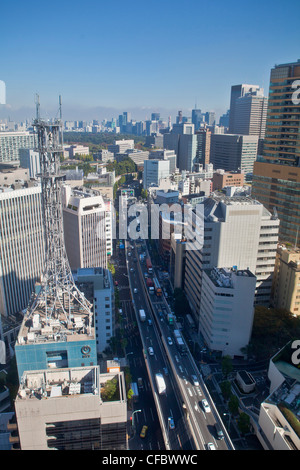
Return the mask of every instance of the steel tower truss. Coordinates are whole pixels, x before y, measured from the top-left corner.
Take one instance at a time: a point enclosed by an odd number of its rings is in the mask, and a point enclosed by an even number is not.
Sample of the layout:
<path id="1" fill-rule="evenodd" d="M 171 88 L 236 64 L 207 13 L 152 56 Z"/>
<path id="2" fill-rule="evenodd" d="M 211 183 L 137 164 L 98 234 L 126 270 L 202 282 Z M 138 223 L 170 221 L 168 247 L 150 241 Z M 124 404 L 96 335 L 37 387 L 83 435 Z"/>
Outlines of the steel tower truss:
<path id="1" fill-rule="evenodd" d="M 42 205 L 45 242 L 45 264 L 39 292 L 33 298 L 29 306 L 28 316 L 42 312 L 47 324 L 52 320 L 56 320 L 69 324 L 77 314 L 85 318 L 84 324 L 90 332 L 92 321 L 92 306 L 75 284 L 65 249 L 63 223 L 62 199 L 61 188 L 65 177 L 60 172 L 60 159 L 63 154 L 62 133 L 62 122 L 60 118 L 50 121 L 42 120 L 39 115 L 39 103 L 37 103 L 37 116 L 33 123 L 38 135 L 38 149 L 41 169 Z"/>

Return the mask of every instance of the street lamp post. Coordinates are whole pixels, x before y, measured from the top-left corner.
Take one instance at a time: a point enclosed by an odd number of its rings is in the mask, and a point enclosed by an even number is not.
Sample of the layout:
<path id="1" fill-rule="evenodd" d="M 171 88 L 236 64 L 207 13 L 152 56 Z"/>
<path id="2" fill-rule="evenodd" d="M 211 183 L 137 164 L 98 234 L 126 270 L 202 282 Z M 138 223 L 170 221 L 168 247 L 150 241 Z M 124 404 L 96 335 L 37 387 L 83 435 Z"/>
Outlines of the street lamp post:
<path id="1" fill-rule="evenodd" d="M 135 434 L 135 430 L 134 419 L 134 414 L 140 412 L 142 412 L 142 410 L 135 410 L 132 414 L 132 426 L 134 434 Z"/>

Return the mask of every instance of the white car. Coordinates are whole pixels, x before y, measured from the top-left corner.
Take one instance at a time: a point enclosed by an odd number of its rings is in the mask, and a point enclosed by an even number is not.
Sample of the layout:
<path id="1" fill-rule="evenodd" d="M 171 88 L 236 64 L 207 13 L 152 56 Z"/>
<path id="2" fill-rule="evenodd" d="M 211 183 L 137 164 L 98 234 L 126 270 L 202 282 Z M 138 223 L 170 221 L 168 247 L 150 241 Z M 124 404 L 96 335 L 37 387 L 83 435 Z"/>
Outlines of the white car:
<path id="1" fill-rule="evenodd" d="M 152 347 L 148 347 L 148 351 L 149 355 L 152 355 L 150 356 L 154 355 L 154 351 Z"/>
<path id="2" fill-rule="evenodd" d="M 138 289 L 136 288 L 134 288 L 134 293 L 138 293 Z"/>
<path id="3" fill-rule="evenodd" d="M 192 375 L 191 378 L 194 386 L 200 387 L 199 386 L 199 382 L 196 376 L 197 375 Z"/>
<path id="4" fill-rule="evenodd" d="M 206 399 L 203 399 L 201 403 L 202 403 L 202 406 L 204 410 L 206 413 L 211 412 L 211 409 Z"/>
<path id="5" fill-rule="evenodd" d="M 168 342 L 169 345 L 173 345 L 173 341 L 172 341 L 171 337 L 169 337 L 167 338 Z"/>
<path id="6" fill-rule="evenodd" d="M 207 446 L 207 450 L 216 450 L 215 445 L 212 443 L 208 443 Z"/>

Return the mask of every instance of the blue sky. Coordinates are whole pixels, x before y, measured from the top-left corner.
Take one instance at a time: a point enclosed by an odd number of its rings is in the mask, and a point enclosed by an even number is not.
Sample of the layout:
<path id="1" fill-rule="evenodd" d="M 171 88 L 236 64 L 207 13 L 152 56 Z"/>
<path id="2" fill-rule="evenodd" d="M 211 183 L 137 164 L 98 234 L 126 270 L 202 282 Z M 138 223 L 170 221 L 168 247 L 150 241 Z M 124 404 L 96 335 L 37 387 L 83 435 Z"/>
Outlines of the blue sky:
<path id="1" fill-rule="evenodd" d="M 166 116 L 171 113 L 173 118 L 179 109 L 186 114 L 196 105 L 204 111 L 215 110 L 218 116 L 229 108 L 230 88 L 232 84 L 247 83 L 259 84 L 268 92 L 270 68 L 276 63 L 283 63 L 300 59 L 300 2 L 296 0 L 255 0 L 244 3 L 234 0 L 194 0 L 112 1 L 92 0 L 85 2 L 76 0 L 44 2 L 33 0 L 2 2 L 0 12 L 2 19 L 0 23 L 0 78 L 6 82 L 7 108 L 1 110 L 0 117 L 8 113 L 29 114 L 34 106 L 34 94 L 39 93 L 42 107 L 50 113 L 57 108 L 58 96 L 62 95 L 64 118 L 71 119 L 112 117 L 122 111 L 132 110 L 132 118 L 142 119 L 149 117 L 151 112 L 159 111 Z"/>

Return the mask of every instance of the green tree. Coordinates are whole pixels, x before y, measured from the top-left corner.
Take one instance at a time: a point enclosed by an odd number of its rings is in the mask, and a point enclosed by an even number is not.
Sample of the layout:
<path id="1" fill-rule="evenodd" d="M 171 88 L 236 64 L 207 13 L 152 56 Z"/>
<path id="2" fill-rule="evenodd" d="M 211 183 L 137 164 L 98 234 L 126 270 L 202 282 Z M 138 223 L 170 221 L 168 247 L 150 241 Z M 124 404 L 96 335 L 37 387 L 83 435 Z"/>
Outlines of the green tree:
<path id="1" fill-rule="evenodd" d="M 228 400 L 230 398 L 231 394 L 231 383 L 229 381 L 225 381 L 220 383 L 220 387 L 222 392 L 222 394 L 225 400 Z"/>
<path id="2" fill-rule="evenodd" d="M 241 412 L 239 416 L 238 423 L 238 427 L 241 433 L 244 434 L 248 433 L 250 430 L 250 419 L 249 415 L 243 412 Z"/>
<path id="3" fill-rule="evenodd" d="M 239 405 L 239 401 L 236 395 L 232 394 L 229 400 L 228 405 L 229 411 L 234 415 L 236 415 L 238 411 Z"/>
<path id="4" fill-rule="evenodd" d="M 105 384 L 101 391 L 101 396 L 104 401 L 111 401 L 116 399 L 117 398 L 118 382 L 116 378 L 113 379 L 109 380 L 108 380 Z"/>
<path id="5" fill-rule="evenodd" d="M 225 377 L 227 377 L 232 371 L 233 370 L 232 361 L 231 357 L 227 355 L 222 358 L 221 368 L 222 366 L 222 372 Z"/>
<path id="6" fill-rule="evenodd" d="M 132 389 L 130 388 L 128 391 L 127 395 L 127 399 L 129 400 L 133 397 L 134 393 Z"/>

